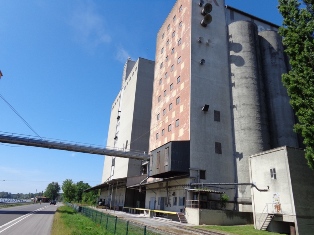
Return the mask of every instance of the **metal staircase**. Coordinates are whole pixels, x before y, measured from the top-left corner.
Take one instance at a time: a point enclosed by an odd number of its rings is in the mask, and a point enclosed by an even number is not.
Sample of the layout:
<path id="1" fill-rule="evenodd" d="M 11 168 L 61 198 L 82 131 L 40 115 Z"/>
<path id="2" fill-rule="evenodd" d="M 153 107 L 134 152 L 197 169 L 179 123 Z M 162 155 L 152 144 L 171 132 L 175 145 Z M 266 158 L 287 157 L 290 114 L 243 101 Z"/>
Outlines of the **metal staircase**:
<path id="1" fill-rule="evenodd" d="M 177 214 L 180 222 L 183 223 L 187 223 L 187 221 L 184 214 L 185 213 L 179 212 Z"/>
<path id="2" fill-rule="evenodd" d="M 267 215 L 261 227 L 262 228 L 260 229 L 265 231 L 269 225 L 272 220 L 274 216 L 274 214 L 267 214 Z"/>

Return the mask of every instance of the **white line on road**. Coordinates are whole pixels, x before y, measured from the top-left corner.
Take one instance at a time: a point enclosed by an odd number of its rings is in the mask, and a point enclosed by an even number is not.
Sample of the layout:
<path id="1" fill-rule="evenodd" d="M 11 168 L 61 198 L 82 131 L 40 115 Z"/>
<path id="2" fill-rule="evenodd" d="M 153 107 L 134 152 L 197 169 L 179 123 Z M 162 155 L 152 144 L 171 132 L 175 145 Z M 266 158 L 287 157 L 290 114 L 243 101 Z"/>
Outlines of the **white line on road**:
<path id="1" fill-rule="evenodd" d="M 19 217 L 1 226 L 0 227 L 0 233 L 1 233 L 11 227 L 28 217 L 46 208 L 47 206 L 40 208 L 33 211 L 25 215 Z"/>

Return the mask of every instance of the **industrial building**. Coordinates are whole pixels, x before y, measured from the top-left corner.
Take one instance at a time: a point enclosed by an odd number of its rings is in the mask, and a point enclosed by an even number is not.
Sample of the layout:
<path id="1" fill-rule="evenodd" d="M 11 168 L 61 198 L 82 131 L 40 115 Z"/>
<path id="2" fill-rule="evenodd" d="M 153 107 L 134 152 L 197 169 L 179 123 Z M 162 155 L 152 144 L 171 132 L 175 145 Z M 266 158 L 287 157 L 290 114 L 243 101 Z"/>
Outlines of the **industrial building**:
<path id="1" fill-rule="evenodd" d="M 225 5 L 223 0 L 177 0 L 171 11 L 157 34 L 155 62 L 140 59 L 136 62 L 128 60 L 124 69 L 122 88 L 112 106 L 107 145 L 126 149 L 130 148 L 150 152 L 149 162 L 111 157 L 106 157 L 101 185 L 94 188 L 102 188 L 101 198 L 111 207 L 122 208 L 143 208 L 161 213 L 172 212 L 183 213 L 189 223 L 196 224 L 237 224 L 254 223 L 256 228 L 282 232 L 287 231 L 305 231 L 314 224 L 313 210 L 307 214 L 303 214 L 304 207 L 294 192 L 301 192 L 303 186 L 295 187 L 301 179 L 307 193 L 314 194 L 314 183 L 305 186 L 305 177 L 313 178 L 313 172 L 309 171 L 302 155 L 301 142 L 293 130 L 295 119 L 286 90 L 281 81 L 281 75 L 289 70 L 289 66 L 276 25 Z M 282 205 L 281 211 L 289 211 L 291 217 L 263 211 L 266 205 L 278 209 L 278 195 L 288 193 L 295 198 Z M 285 174 L 285 178 L 281 183 L 293 182 L 283 190 L 274 186 L 273 169 L 279 174 Z M 296 169 L 302 171 L 303 167 L 307 173 L 297 178 Z M 308 218 L 298 224 L 298 213 Z M 294 161 L 299 163 L 293 169 Z M 138 73 L 145 69 L 145 74 Z"/>

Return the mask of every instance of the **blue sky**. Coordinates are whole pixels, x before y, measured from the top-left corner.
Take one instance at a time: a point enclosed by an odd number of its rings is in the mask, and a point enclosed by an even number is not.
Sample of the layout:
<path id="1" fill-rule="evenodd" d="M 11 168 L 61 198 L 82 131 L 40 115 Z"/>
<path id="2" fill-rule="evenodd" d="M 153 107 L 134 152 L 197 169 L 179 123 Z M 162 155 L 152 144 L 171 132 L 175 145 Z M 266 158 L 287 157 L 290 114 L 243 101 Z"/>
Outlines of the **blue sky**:
<path id="1" fill-rule="evenodd" d="M 156 37 L 157 32 L 176 0 L 138 0 L 102 1 L 98 0 L 62 1 L 30 0 L 26 1 L 10 0 L 0 0 L 0 69 L 3 74 L 0 84 L 0 94 L 9 102 L 40 136 L 46 138 L 105 146 L 112 102 L 120 89 L 123 65 L 128 56 L 135 60 L 139 57 L 154 60 Z M 82 180 L 93 186 L 101 183 L 104 156 L 84 154 L 14 145 L 0 144 L 0 191 L 15 193 L 24 193 L 44 191 L 47 185 L 53 181 L 61 184 L 66 179 L 71 179 L 75 182 Z M 279 25 L 282 21 L 277 9 L 277 0 L 257 0 L 226 0 L 226 4 Z M 36 136 L 10 108 L 4 101 L 0 98 L 0 132 Z"/>

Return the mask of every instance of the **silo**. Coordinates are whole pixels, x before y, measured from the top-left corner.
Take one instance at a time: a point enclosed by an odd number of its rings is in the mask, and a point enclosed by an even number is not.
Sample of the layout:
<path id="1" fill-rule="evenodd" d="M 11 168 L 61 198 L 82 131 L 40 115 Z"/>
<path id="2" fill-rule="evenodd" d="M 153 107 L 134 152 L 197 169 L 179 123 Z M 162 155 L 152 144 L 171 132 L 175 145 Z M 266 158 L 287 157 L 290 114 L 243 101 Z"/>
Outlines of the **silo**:
<path id="1" fill-rule="evenodd" d="M 289 103 L 289 99 L 286 88 L 283 85 L 281 77 L 282 74 L 287 72 L 288 70 L 285 63 L 285 57 L 280 35 L 274 31 L 267 30 L 259 33 L 260 39 L 260 44 L 262 55 L 263 74 L 268 112 L 270 134 L 271 148 L 274 148 L 284 146 L 298 147 L 298 139 L 296 133 L 293 132 L 294 118 L 294 114 L 292 108 Z"/>
<path id="2" fill-rule="evenodd" d="M 229 24 L 229 35 L 230 59 L 232 90 L 234 130 L 235 150 L 235 154 L 237 169 L 237 178 L 239 183 L 246 183 L 250 182 L 249 171 L 249 156 L 269 149 L 269 136 L 267 123 L 267 119 L 264 90 L 261 73 L 261 69 L 259 45 L 257 27 L 253 22 L 247 21 L 238 21 Z M 238 186 L 238 193 L 239 211 L 250 211 L 252 207 L 244 205 L 250 204 L 251 198 L 251 191 L 250 187 L 244 186 Z"/>

